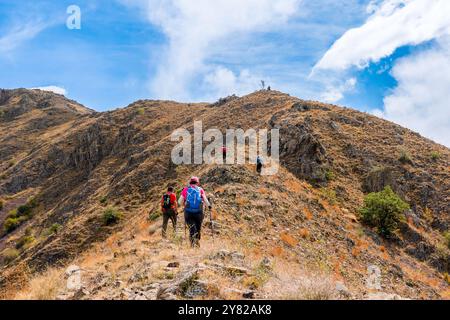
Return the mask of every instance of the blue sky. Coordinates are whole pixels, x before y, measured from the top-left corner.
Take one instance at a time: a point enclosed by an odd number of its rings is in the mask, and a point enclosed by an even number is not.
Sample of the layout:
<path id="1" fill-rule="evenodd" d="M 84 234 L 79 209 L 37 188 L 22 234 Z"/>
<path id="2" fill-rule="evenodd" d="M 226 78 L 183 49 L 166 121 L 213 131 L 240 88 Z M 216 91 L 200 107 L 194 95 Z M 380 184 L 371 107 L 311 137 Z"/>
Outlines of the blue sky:
<path id="1" fill-rule="evenodd" d="M 430 111 L 421 97 L 417 97 L 411 83 L 421 77 L 408 72 L 416 62 L 427 66 L 434 53 L 447 60 L 449 23 L 436 17 L 437 12 L 449 12 L 449 2 L 440 0 L 349 0 L 343 1 L 321 0 L 219 0 L 215 1 L 197 0 L 73 0 L 69 1 L 31 0 L 0 0 L 0 88 L 18 88 L 55 87 L 62 88 L 67 96 L 87 106 L 100 111 L 123 107 L 138 99 L 169 99 L 187 101 L 213 101 L 223 96 L 235 93 L 241 95 L 259 89 L 259 81 L 263 79 L 274 88 L 302 98 L 320 100 L 347 106 L 374 113 L 406 126 L 448 145 L 449 123 L 429 116 L 428 123 L 422 124 L 423 115 Z M 69 30 L 66 26 L 68 5 L 77 5 L 81 10 L 81 30 Z M 445 93 L 440 92 L 431 101 L 437 101 L 444 114 L 448 114 Z M 425 20 L 423 30 L 413 22 L 418 19 Z M 407 101 L 413 110 L 405 111 L 402 106 Z M 444 75 L 435 81 L 450 82 Z M 410 20 L 414 28 L 402 26 Z"/>

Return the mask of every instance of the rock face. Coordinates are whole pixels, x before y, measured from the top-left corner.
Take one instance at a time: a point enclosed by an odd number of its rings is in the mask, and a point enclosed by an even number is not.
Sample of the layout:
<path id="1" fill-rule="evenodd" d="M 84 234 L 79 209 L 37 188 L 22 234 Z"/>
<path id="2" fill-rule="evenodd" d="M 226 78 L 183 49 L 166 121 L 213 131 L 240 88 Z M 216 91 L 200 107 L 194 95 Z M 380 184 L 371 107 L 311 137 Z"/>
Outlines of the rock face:
<path id="1" fill-rule="evenodd" d="M 351 270 L 354 283 L 365 276 L 354 270 L 365 270 L 372 260 L 389 270 L 394 265 L 404 267 L 402 282 L 408 280 L 408 269 L 426 266 L 427 277 L 441 284 L 444 272 L 448 272 L 448 251 L 444 244 L 444 235 L 449 227 L 450 195 L 449 150 L 396 125 L 353 110 L 295 98 L 276 91 L 260 91 L 244 97 L 226 98 L 213 105 L 140 100 L 123 109 L 98 114 L 62 96 L 37 90 L 0 90 L 0 198 L 4 203 L 4 209 L 0 211 L 0 224 L 4 224 L 10 213 L 32 200 L 36 203 L 28 216 L 16 221 L 18 225 L 8 233 L 2 228 L 0 232 L 0 261 L 11 261 L 0 270 L 0 292 L 7 292 L 14 282 L 9 280 L 16 266 L 25 266 L 36 273 L 49 267 L 69 264 L 83 252 L 129 226 L 138 226 L 158 219 L 157 205 L 162 193 L 169 184 L 181 188 L 192 175 L 200 176 L 203 185 L 214 201 L 214 212 L 222 219 L 213 224 L 218 243 L 229 234 L 236 242 L 254 236 L 246 245 L 265 256 L 278 257 L 293 255 L 306 263 L 323 259 L 326 268 Z M 171 141 L 171 135 L 178 127 L 193 131 L 193 122 L 202 119 L 204 130 L 216 128 L 223 132 L 230 128 L 280 130 L 280 170 L 277 176 L 265 177 L 257 175 L 253 165 L 174 165 L 170 153 L 177 142 Z M 396 241 L 386 242 L 357 219 L 365 194 L 383 189 L 388 184 L 412 207 Z M 188 291 L 181 277 L 160 285 L 134 287 L 148 275 L 123 280 L 129 288 L 120 293 L 125 299 L 191 297 L 201 296 L 214 285 L 204 279 L 191 278 Z M 243 258 L 239 252 L 221 252 L 209 267 L 228 276 L 234 281 L 238 278 L 249 278 L 252 288 L 264 282 L 264 276 L 241 264 Z M 431 281 L 413 287 L 399 285 L 403 297 L 413 290 L 413 296 L 418 297 L 422 290 L 435 297 L 439 291 L 429 285 Z M 104 213 L 110 207 L 123 214 L 123 219 L 114 225 L 104 225 Z M 346 280 L 349 290 L 342 286 L 337 289 L 344 296 L 355 292 Z M 17 241 L 35 238 L 24 248 L 16 249 Z M 399 273 L 392 273 L 388 281 L 397 286 Z M 249 299 L 258 294 L 239 290 L 240 299 L 244 292 Z M 153 236 L 157 235 L 158 220 L 153 226 Z M 77 292 L 89 297 L 93 292 Z M 409 154 L 412 161 L 402 161 Z"/>
<path id="2" fill-rule="evenodd" d="M 393 191 L 398 189 L 395 182 L 396 180 L 394 176 L 392 168 L 381 167 L 379 168 L 375 168 L 370 172 L 367 175 L 364 179 L 364 183 L 363 185 L 364 191 L 368 193 L 373 192 L 378 192 L 383 190 L 387 186 L 393 187 Z"/>
<path id="3" fill-rule="evenodd" d="M 318 137 L 314 136 L 307 123 L 294 126 L 287 124 L 279 126 L 281 138 L 282 136 L 280 155 L 281 163 L 297 176 L 310 182 L 315 185 L 324 185 L 327 181 L 327 172 L 329 165 L 329 160 L 325 149 Z M 275 124 L 277 128 L 279 127 Z"/>

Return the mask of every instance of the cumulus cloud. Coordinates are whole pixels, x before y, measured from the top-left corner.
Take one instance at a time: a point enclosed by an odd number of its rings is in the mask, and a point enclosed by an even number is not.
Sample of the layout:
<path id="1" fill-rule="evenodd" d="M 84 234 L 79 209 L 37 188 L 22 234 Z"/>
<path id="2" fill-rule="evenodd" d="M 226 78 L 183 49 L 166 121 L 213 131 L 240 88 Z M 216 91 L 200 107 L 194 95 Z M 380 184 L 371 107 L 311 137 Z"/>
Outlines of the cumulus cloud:
<path id="1" fill-rule="evenodd" d="M 391 56 L 398 48 L 407 45 L 417 45 L 431 40 L 435 43 L 424 51 L 402 58 L 394 64 L 391 74 L 397 81 L 397 86 L 384 98 L 384 109 L 372 111 L 375 115 L 385 118 L 417 131 L 425 136 L 450 147 L 450 108 L 448 104 L 450 100 L 450 49 L 449 41 L 450 35 L 450 1 L 444 0 L 385 0 L 371 2 L 367 9 L 370 16 L 362 26 L 349 30 L 338 40 L 333 45 L 316 65 L 313 73 L 317 72 L 323 76 L 324 72 L 339 76 L 347 76 L 351 67 L 365 68 L 369 63 L 378 62 L 383 58 Z M 330 98 L 342 98 L 339 90 L 329 92 Z"/>
<path id="2" fill-rule="evenodd" d="M 438 142 L 450 147 L 450 67 L 450 40 L 441 40 L 438 48 L 428 50 L 403 59 L 393 68 L 392 73 L 398 82 L 398 85 L 391 94 L 386 97 L 384 101 L 385 106 L 384 110 L 377 110 L 375 114 L 382 117 L 417 131 Z"/>
<path id="3" fill-rule="evenodd" d="M 43 86 L 45 87 L 40 87 L 32 88 L 32 90 L 39 90 L 51 92 L 62 95 L 67 95 L 67 90 L 64 88 L 56 86 Z"/>
<path id="4" fill-rule="evenodd" d="M 154 94 L 162 98 L 179 99 L 191 99 L 190 88 L 195 80 L 209 83 L 214 91 L 223 93 L 228 89 L 234 88 L 240 84 L 248 85 L 248 80 L 253 78 L 248 71 L 239 71 L 235 75 L 230 71 L 208 63 L 207 59 L 220 48 L 227 50 L 226 38 L 241 33 L 263 32 L 284 24 L 291 17 L 296 13 L 301 0 L 199 0 L 194 1 L 188 0 L 121 0 L 127 4 L 137 4 L 145 7 L 150 22 L 160 27 L 169 40 L 168 47 L 161 62 L 155 78 L 150 85 Z M 258 88 L 258 82 L 255 82 L 254 89 Z"/>
<path id="5" fill-rule="evenodd" d="M 262 77 L 251 74 L 249 70 L 245 69 L 240 71 L 241 72 L 237 75 L 230 70 L 224 67 L 219 66 L 212 72 L 206 75 L 204 79 L 204 85 L 209 88 L 209 90 L 211 93 L 212 97 L 221 97 L 226 96 L 232 93 L 239 95 L 242 95 L 252 91 L 257 87 Z"/>
<path id="6" fill-rule="evenodd" d="M 339 70 L 344 70 L 352 66 L 363 68 L 370 62 L 377 62 L 384 57 L 389 56 L 399 47 L 407 45 L 416 45 L 450 33 L 450 1 L 446 0 L 386 0 L 384 1 L 372 1 L 368 7 L 368 11 L 371 15 L 363 26 L 349 30 L 339 39 L 333 45 L 316 65 L 314 69 Z"/>
<path id="7" fill-rule="evenodd" d="M 324 102 L 333 103 L 335 103 L 339 101 L 344 98 L 344 94 L 353 90 L 354 90 L 355 87 L 357 83 L 357 79 L 355 78 L 351 78 L 347 80 L 342 84 L 334 85 L 329 85 L 324 93 L 322 93 L 321 98 Z"/>

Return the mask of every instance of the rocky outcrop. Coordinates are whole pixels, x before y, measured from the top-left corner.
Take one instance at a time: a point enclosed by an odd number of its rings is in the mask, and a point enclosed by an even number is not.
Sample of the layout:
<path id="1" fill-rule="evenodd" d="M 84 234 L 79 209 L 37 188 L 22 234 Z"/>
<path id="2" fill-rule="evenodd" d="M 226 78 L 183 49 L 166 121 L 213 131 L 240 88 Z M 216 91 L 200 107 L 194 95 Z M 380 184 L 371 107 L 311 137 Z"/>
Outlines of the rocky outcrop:
<path id="1" fill-rule="evenodd" d="M 388 167 L 375 167 L 368 173 L 364 179 L 363 184 L 363 189 L 365 193 L 377 192 L 382 191 L 386 186 L 390 186 L 393 190 L 398 191 L 397 184 L 396 186 L 395 180 L 396 180 L 393 173 L 393 169 Z"/>
<path id="2" fill-rule="evenodd" d="M 297 176 L 310 182 L 318 186 L 326 184 L 328 180 L 327 173 L 330 167 L 330 161 L 326 151 L 319 138 L 314 135 L 307 123 L 295 125 L 287 124 L 275 125 L 275 128 L 279 128 L 281 137 L 280 146 L 280 159 L 281 163 Z"/>

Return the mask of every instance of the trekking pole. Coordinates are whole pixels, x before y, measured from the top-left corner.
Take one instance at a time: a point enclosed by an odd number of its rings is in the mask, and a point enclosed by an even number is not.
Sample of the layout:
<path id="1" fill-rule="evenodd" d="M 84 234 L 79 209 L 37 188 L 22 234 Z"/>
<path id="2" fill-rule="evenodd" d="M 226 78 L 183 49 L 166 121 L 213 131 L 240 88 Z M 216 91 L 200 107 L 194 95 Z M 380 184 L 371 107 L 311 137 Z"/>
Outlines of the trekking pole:
<path id="1" fill-rule="evenodd" d="M 186 224 L 186 219 L 183 215 L 184 225 L 184 240 L 185 242 L 187 238 L 187 234 L 186 229 L 187 229 Z"/>
<path id="2" fill-rule="evenodd" d="M 212 238 L 214 242 L 214 229 L 212 215 L 212 208 L 209 210 L 210 214 L 210 223 Z"/>

